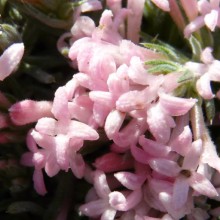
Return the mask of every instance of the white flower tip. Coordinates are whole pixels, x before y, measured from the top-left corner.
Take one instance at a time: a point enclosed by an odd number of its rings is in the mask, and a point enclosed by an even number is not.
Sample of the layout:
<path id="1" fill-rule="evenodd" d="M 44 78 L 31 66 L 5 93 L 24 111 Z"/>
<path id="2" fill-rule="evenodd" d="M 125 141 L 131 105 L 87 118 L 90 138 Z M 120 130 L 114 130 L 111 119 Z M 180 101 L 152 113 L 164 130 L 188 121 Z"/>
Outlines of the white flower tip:
<path id="1" fill-rule="evenodd" d="M 169 12 L 170 10 L 169 1 L 167 0 L 151 0 L 156 6 L 164 11 Z"/>
<path id="2" fill-rule="evenodd" d="M 3 80 L 13 72 L 16 68 L 20 62 L 23 56 L 24 52 L 24 44 L 22 43 L 14 43 L 6 49 L 3 53 L 0 58 L 0 78 L 1 82 Z"/>

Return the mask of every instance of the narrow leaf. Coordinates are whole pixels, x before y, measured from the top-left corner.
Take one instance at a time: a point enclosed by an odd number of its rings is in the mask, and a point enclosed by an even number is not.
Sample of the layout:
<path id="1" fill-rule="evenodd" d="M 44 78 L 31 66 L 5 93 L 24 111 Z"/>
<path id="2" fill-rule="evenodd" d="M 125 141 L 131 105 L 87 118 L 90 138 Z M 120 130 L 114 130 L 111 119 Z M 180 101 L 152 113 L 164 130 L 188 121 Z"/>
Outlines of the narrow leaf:
<path id="1" fill-rule="evenodd" d="M 161 45 L 152 43 L 142 43 L 140 44 L 147 48 L 154 51 L 161 53 L 169 57 L 169 58 L 173 58 L 176 59 L 178 57 L 176 53 L 172 50 L 171 49 Z"/>
<path id="2" fill-rule="evenodd" d="M 193 55 L 193 60 L 196 61 L 200 61 L 200 56 L 202 51 L 202 47 L 200 42 L 193 36 L 191 34 L 191 37 L 189 39 L 189 43 L 191 47 Z"/>

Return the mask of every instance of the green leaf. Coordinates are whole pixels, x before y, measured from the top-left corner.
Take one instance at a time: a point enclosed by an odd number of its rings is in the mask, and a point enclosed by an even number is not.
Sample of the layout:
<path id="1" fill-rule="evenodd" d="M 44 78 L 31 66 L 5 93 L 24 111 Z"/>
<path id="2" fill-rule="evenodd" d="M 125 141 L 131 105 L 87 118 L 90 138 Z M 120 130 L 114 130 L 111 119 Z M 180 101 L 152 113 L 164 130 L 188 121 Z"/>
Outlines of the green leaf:
<path id="1" fill-rule="evenodd" d="M 158 44 L 150 43 L 142 43 L 140 44 L 147 48 L 154 51 L 161 53 L 172 59 L 176 60 L 178 56 L 177 55 L 174 51 L 169 48 Z"/>
<path id="2" fill-rule="evenodd" d="M 149 68 L 148 71 L 150 73 L 155 73 L 159 72 L 164 73 L 168 73 L 173 72 L 179 70 L 182 66 L 179 64 L 175 62 L 167 60 L 149 60 L 151 61 L 147 61 L 146 60 L 145 65 L 149 65 L 153 66 Z"/>
<path id="3" fill-rule="evenodd" d="M 148 69 L 148 72 L 151 73 L 163 73 L 165 74 L 170 73 L 178 70 L 177 69 L 177 68 L 171 65 L 167 64 L 161 64 L 156 66 L 155 66 Z"/>
<path id="4" fill-rule="evenodd" d="M 194 77 L 193 78 L 193 74 L 190 70 L 186 69 L 188 70 L 185 70 L 178 80 L 178 83 L 182 83 L 193 79 Z"/>
<path id="5" fill-rule="evenodd" d="M 200 56 L 202 51 L 202 47 L 200 41 L 198 41 L 192 34 L 191 37 L 189 39 L 189 43 L 191 47 L 193 55 L 193 61 L 200 61 Z"/>
<path id="6" fill-rule="evenodd" d="M 205 107 L 206 116 L 210 124 L 212 124 L 212 121 L 215 115 L 215 106 L 213 98 L 212 100 L 206 100 L 204 101 Z"/>

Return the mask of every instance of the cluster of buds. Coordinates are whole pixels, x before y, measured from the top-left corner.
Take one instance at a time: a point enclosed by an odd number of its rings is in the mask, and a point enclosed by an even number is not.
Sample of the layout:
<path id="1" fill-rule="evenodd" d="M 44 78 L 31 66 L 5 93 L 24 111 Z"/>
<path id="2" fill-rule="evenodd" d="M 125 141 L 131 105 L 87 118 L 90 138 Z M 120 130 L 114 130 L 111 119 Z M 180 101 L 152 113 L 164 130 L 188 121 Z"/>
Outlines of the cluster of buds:
<path id="1" fill-rule="evenodd" d="M 84 178 L 93 185 L 86 197 L 86 203 L 79 208 L 80 214 L 103 220 L 123 219 L 140 220 L 152 219 L 175 220 L 185 217 L 189 219 L 208 219 L 210 215 L 219 215 L 218 209 L 214 210 L 204 210 L 203 207 L 208 198 L 219 200 L 219 185 L 220 160 L 206 128 L 201 108 L 200 98 L 212 100 L 214 96 L 211 90 L 210 81 L 220 81 L 219 74 L 219 62 L 212 56 L 210 48 L 206 48 L 201 54 L 202 63 L 188 62 L 179 64 L 170 60 L 171 52 L 164 53 L 163 47 L 154 50 L 137 45 L 139 41 L 138 33 L 140 29 L 141 19 L 139 15 L 143 13 L 145 1 L 141 0 L 134 1 L 128 0 L 127 8 L 122 8 L 121 1 L 107 0 L 108 10 L 104 10 L 97 27 L 92 19 L 86 16 L 75 16 L 75 22 L 70 33 L 64 35 L 58 43 L 59 51 L 66 47 L 65 36 L 71 37 L 68 55 L 72 66 L 77 68 L 78 72 L 64 86 L 57 88 L 53 102 L 25 100 L 10 107 L 11 120 L 18 125 L 36 122 L 35 128 L 31 129 L 27 136 L 27 145 L 30 151 L 24 154 L 21 159 L 22 164 L 35 167 L 33 179 L 36 191 L 41 195 L 45 195 L 47 191 L 43 177 L 43 169 L 49 177 L 55 176 L 61 170 L 66 172 L 70 169 L 77 178 Z M 199 5 L 207 4 L 211 7 L 210 11 L 197 10 L 195 15 L 187 13 L 190 22 L 189 26 L 182 25 L 180 18 L 176 19 L 177 24 L 184 28 L 186 38 L 198 29 L 192 29 L 193 24 L 199 21 L 201 28 L 202 21 L 211 30 L 218 26 L 217 22 L 210 24 L 206 18 L 211 16 L 214 20 L 215 9 L 219 7 L 219 1 L 198 1 Z M 95 159 L 92 164 L 85 161 L 81 152 L 85 147 L 84 142 L 92 141 L 96 144 L 100 138 L 100 131 L 105 133 L 108 144 L 102 146 L 107 153 Z M 157 1 L 152 1 L 165 10 L 173 12 L 172 7 L 177 8 L 177 1 Z M 193 76 L 185 84 L 184 75 L 189 72 Z M 212 183 L 212 176 L 216 169 L 215 179 Z M 184 87 L 184 93 L 177 92 Z M 203 15 L 196 18 L 199 13 Z M 185 3 L 184 8 L 188 12 Z"/>

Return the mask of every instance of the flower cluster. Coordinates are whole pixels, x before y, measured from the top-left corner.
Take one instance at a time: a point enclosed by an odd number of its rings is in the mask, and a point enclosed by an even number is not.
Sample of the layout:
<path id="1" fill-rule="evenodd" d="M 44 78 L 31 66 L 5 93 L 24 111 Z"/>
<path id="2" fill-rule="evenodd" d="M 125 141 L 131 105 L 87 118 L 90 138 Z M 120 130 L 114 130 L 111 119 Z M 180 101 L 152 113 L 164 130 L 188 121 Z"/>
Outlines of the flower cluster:
<path id="1" fill-rule="evenodd" d="M 211 182 L 212 175 L 216 169 L 215 179 L 219 179 L 220 165 L 220 160 L 206 128 L 199 98 L 210 100 L 215 98 L 210 86 L 210 81 L 220 81 L 219 74 L 219 61 L 214 59 L 209 48 L 205 48 L 201 54 L 201 63 L 189 62 L 179 64 L 177 69 L 166 74 L 162 71 L 157 70 L 152 72 L 152 64 L 158 61 L 167 64 L 172 64 L 168 56 L 160 51 L 149 49 L 136 44 L 139 40 L 139 33 L 144 5 L 144 0 L 128 1 L 127 8 L 122 8 L 120 1 L 108 0 L 107 5 L 109 9 L 103 10 L 98 27 L 93 20 L 87 16 L 75 16 L 75 21 L 70 33 L 64 35 L 57 44 L 60 51 L 66 46 L 65 37 L 70 37 L 70 44 L 68 54 L 71 66 L 79 71 L 65 85 L 57 89 L 53 101 L 37 101 L 27 100 L 17 103 L 10 108 L 10 115 L 13 122 L 18 125 L 36 122 L 35 128 L 31 129 L 27 136 L 27 146 L 31 152 L 24 153 L 21 159 L 22 164 L 35 167 L 33 178 L 35 188 L 38 193 L 43 195 L 47 192 L 43 177 L 43 169 L 49 177 L 55 176 L 60 170 L 65 171 L 71 169 L 76 178 L 84 178 L 93 185 L 86 197 L 86 203 L 79 207 L 80 214 L 93 218 L 105 220 L 122 219 L 140 220 L 153 219 L 161 219 L 165 220 L 180 219 L 185 216 L 189 219 L 208 219 L 216 210 L 208 212 L 202 208 L 208 198 L 219 200 L 219 194 L 218 181 Z M 184 33 L 187 38 L 204 24 L 213 31 L 218 24 L 215 18 L 219 10 L 219 1 L 191 1 L 191 5 L 199 5 L 199 9 L 189 12 L 189 7 L 181 1 L 190 22 L 184 29 Z M 85 146 L 85 142 L 92 141 L 97 142 L 104 131 L 107 141 L 103 155 L 96 158 L 92 164 L 85 161 L 81 152 Z M 183 69 L 193 74 L 191 85 L 197 96 L 187 93 L 187 97 L 177 91 L 184 86 L 188 86 L 181 81 Z M 153 2 L 164 10 L 173 13 L 172 9 L 177 3 L 173 1 L 154 1 Z M 181 19 L 176 22 L 181 24 Z"/>

